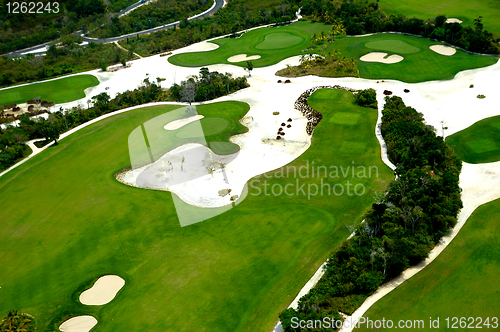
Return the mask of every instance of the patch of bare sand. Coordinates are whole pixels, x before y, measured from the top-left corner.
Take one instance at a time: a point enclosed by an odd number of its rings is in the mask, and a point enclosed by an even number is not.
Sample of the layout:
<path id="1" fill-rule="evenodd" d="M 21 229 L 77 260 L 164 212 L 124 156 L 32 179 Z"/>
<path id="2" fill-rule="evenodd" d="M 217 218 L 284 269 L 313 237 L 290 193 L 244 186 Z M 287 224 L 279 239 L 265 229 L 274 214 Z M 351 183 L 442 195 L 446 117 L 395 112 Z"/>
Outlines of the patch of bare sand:
<path id="1" fill-rule="evenodd" d="M 227 59 L 228 62 L 239 62 L 253 60 L 260 59 L 261 57 L 260 55 L 256 55 L 248 56 L 245 54 L 238 54 Z"/>
<path id="2" fill-rule="evenodd" d="M 388 64 L 398 63 L 404 59 L 405 58 L 401 56 L 396 54 L 393 54 L 387 57 L 388 54 L 384 52 L 371 52 L 361 57 L 360 58 L 361 61 L 370 62 L 376 62 Z"/>
<path id="3" fill-rule="evenodd" d="M 456 53 L 456 49 L 452 47 L 441 45 L 431 45 L 429 48 L 433 51 L 439 54 L 447 56 L 451 56 L 455 54 Z"/>
<path id="4" fill-rule="evenodd" d="M 82 304 L 87 305 L 103 305 L 108 303 L 113 300 L 116 295 L 120 289 L 124 286 L 125 280 L 118 276 L 114 275 L 106 275 L 99 278 L 91 288 L 86 290 L 80 295 L 79 299 Z"/>
<path id="5" fill-rule="evenodd" d="M 89 332 L 98 322 L 96 318 L 88 315 L 80 316 L 73 317 L 69 319 L 64 322 L 59 326 L 59 330 L 65 332 Z"/>
<path id="6" fill-rule="evenodd" d="M 168 123 L 164 126 L 164 129 L 169 130 L 175 130 L 180 128 L 194 121 L 204 118 L 204 116 L 202 115 L 195 115 L 187 118 L 175 120 Z"/>

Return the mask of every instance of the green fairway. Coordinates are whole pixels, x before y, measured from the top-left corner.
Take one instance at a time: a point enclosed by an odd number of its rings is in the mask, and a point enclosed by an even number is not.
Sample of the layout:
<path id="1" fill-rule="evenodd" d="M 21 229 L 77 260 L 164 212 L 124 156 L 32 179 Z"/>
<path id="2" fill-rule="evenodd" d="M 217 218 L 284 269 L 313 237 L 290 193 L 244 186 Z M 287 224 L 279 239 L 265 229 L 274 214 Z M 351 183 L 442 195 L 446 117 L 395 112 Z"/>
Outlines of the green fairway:
<path id="1" fill-rule="evenodd" d="M 458 72 L 469 69 L 484 67 L 495 63 L 500 59 L 496 56 L 482 56 L 469 54 L 459 50 L 452 56 L 443 56 L 429 49 L 430 45 L 443 44 L 426 38 L 396 34 L 383 33 L 364 37 L 347 37 L 338 39 L 321 52 L 325 53 L 339 51 L 342 55 L 356 59 L 361 78 L 376 79 L 393 79 L 411 83 L 435 80 L 452 79 Z M 371 52 L 386 52 L 390 55 L 397 54 L 404 56 L 404 61 L 392 64 L 388 64 L 360 61 L 360 57 Z"/>
<path id="2" fill-rule="evenodd" d="M 381 0 L 378 3 L 381 9 L 388 15 L 395 14 L 402 14 L 409 18 L 415 17 L 426 20 L 440 15 L 444 15 L 449 18 L 458 18 L 463 21 L 462 25 L 473 25 L 473 20 L 482 15 L 484 28 L 493 33 L 495 38 L 500 38 L 500 32 L 500 2 L 493 0 L 480 0 L 476 1 L 458 0 L 442 0 L 438 1 L 426 0 L 412 0 L 408 1 L 388 0 Z"/>
<path id="3" fill-rule="evenodd" d="M 228 331 L 269 331 L 274 325 L 281 310 L 285 308 L 328 255 L 330 251 L 350 234 L 346 226 L 360 219 L 372 202 L 374 192 L 384 189 L 392 177 L 392 172 L 380 161 L 380 147 L 373 133 L 378 111 L 353 105 L 353 94 L 343 91 L 319 90 L 310 98 L 310 104 L 325 115 L 313 133 L 311 148 L 288 166 L 297 168 L 305 165 L 346 167 L 355 165 L 378 168 L 370 177 L 319 178 L 315 177 L 273 176 L 274 171 L 250 184 L 249 196 L 233 209 L 211 219 L 186 227 L 180 227 L 170 193 L 129 187 L 115 180 L 114 172 L 130 166 L 127 139 L 132 131 L 151 119 L 173 110 L 176 106 L 152 106 L 116 115 L 91 125 L 64 139 L 0 178 L 0 199 L 8 202 L 0 212 L 2 223 L 0 249 L 2 268 L 0 272 L 0 316 L 13 309 L 35 315 L 39 331 L 54 331 L 69 316 L 91 314 L 100 321 L 91 332 L 126 331 Z M 317 195 L 312 198 L 302 194 L 273 196 L 264 194 L 265 182 L 282 186 L 297 181 L 305 185 L 319 185 L 321 180 L 332 185 L 362 185 L 367 191 L 362 195 Z M 113 301 L 103 306 L 84 306 L 78 302 L 78 295 L 103 274 L 117 274 L 126 280 L 126 284 Z M 213 136 L 227 137 L 232 131 L 225 102 L 197 106 L 198 113 L 209 117 L 226 119 L 229 127 Z M 338 112 L 358 114 L 357 129 L 328 121 Z M 359 150 L 341 150 L 347 141 Z"/>
<path id="4" fill-rule="evenodd" d="M 300 22 L 285 26 L 257 29 L 244 33 L 240 38 L 223 38 L 211 41 L 220 46 L 218 49 L 207 52 L 202 52 L 182 53 L 168 58 L 169 62 L 175 65 L 189 67 L 196 67 L 222 63 L 242 66 L 246 66 L 246 61 L 235 63 L 228 62 L 227 59 L 232 56 L 240 54 L 255 55 L 260 55 L 261 59 L 251 60 L 255 67 L 263 67 L 275 64 L 289 57 L 301 54 L 301 51 L 311 46 L 310 41 L 311 35 L 318 34 L 322 31 L 326 33 L 330 30 L 330 26 L 320 23 Z"/>
<path id="5" fill-rule="evenodd" d="M 452 147 L 459 158 L 468 163 L 486 163 L 498 161 L 500 160 L 500 116 L 489 117 L 475 123 L 469 127 L 446 138 L 446 142 Z"/>
<path id="6" fill-rule="evenodd" d="M 423 320 L 426 326 L 419 331 L 473 331 L 479 328 L 486 330 L 498 330 L 500 323 L 499 311 L 500 287 L 498 280 L 500 273 L 500 243 L 497 238 L 500 231 L 500 200 L 496 200 L 479 207 L 471 216 L 454 240 L 430 265 L 397 288 L 373 305 L 364 316 L 374 320 L 385 318 L 392 320 L 396 323 L 400 320 Z M 459 322 L 452 329 L 452 317 L 465 318 L 467 328 L 461 327 Z M 429 328 L 429 317 L 440 320 L 439 328 Z M 354 331 L 383 331 L 395 329 L 362 328 Z M 468 317 L 480 317 L 483 323 L 489 318 L 489 326 L 479 323 L 479 319 L 472 320 Z M 493 317 L 497 317 L 495 328 Z M 446 317 L 450 317 L 448 327 Z"/>
<path id="7" fill-rule="evenodd" d="M 401 40 L 389 39 L 383 39 L 365 43 L 365 47 L 376 50 L 402 54 L 409 54 L 418 52 L 420 49 L 409 44 Z"/>
<path id="8" fill-rule="evenodd" d="M 29 100 L 36 98 L 45 101 L 57 103 L 63 103 L 73 101 L 85 97 L 84 90 L 89 87 L 96 86 L 100 83 L 95 76 L 86 74 L 84 75 L 78 75 L 54 80 L 40 83 L 31 84 L 19 87 L 14 87 L 2 90 L 0 90 L 0 105 L 4 105 L 25 103 Z"/>

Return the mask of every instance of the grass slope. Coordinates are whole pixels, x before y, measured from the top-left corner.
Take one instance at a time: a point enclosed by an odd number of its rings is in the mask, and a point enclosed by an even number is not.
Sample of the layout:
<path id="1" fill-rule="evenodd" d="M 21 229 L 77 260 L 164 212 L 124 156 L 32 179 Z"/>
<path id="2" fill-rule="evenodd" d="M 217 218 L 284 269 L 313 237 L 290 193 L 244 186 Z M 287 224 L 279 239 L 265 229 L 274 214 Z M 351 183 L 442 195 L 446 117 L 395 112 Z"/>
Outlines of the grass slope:
<path id="1" fill-rule="evenodd" d="M 312 147 L 291 164 L 297 167 L 309 164 L 348 166 L 357 165 L 378 166 L 380 177 L 329 179 L 325 181 L 344 183 L 348 180 L 366 185 L 366 194 L 362 196 L 317 196 L 311 201 L 305 195 L 277 196 L 255 195 L 264 189 L 264 183 L 254 183 L 247 198 L 236 207 L 207 221 L 181 228 L 175 212 L 170 193 L 129 187 L 118 183 L 113 176 L 116 171 L 130 165 L 127 143 L 129 133 L 146 121 L 173 109 L 169 106 L 148 107 L 114 116 L 85 128 L 31 159 L 20 167 L 0 178 L 0 199 L 10 201 L 0 212 L 2 223 L 0 253 L 2 268 L 0 272 L 0 317 L 15 308 L 33 314 L 37 319 L 39 331 L 53 331 L 67 318 L 79 314 L 92 314 L 100 321 L 93 331 L 268 331 L 276 322 L 278 313 L 285 308 L 334 247 L 348 236 L 347 225 L 360 218 L 372 201 L 373 191 L 384 189 L 393 174 L 380 160 L 380 148 L 373 134 L 377 111 L 352 105 L 352 93 L 320 90 L 310 100 L 325 116 L 314 132 Z M 104 306 L 88 307 L 78 303 L 78 295 L 102 274 L 118 274 L 126 280 L 126 285 L 112 302 Z M 338 112 L 352 112 L 358 114 L 357 129 L 327 121 Z M 295 178 L 262 178 L 276 184 L 295 183 Z M 364 149 L 342 150 L 346 142 L 364 144 Z M 215 110 L 218 104 L 197 106 L 199 114 L 204 114 L 212 106 Z M 319 184 L 320 178 L 298 179 L 304 184 Z"/>
<path id="2" fill-rule="evenodd" d="M 473 55 L 459 50 L 452 56 L 443 56 L 430 50 L 429 46 L 442 43 L 419 37 L 396 34 L 383 33 L 364 37 L 347 37 L 338 39 L 323 51 L 324 55 L 329 52 L 340 51 L 342 55 L 356 59 L 361 78 L 376 79 L 393 79 L 405 82 L 412 83 L 434 80 L 452 79 L 457 73 L 464 70 L 483 67 L 494 64 L 498 61 L 498 57 Z M 360 57 L 371 52 L 385 52 L 389 54 L 399 54 L 405 57 L 403 61 L 393 64 L 388 64 L 360 61 Z"/>
<path id="3" fill-rule="evenodd" d="M 383 11 L 389 15 L 394 14 L 403 14 L 409 18 L 414 17 L 426 20 L 439 15 L 444 15 L 450 18 L 458 18 L 463 21 L 462 25 L 473 25 L 473 20 L 483 15 L 483 23 L 485 29 L 493 33 L 496 38 L 500 37 L 500 20 L 497 19 L 500 17 L 500 2 L 492 0 L 480 0 L 476 1 L 458 0 L 442 0 L 438 1 L 426 0 L 412 0 L 408 1 L 388 0 L 380 0 L 379 5 Z"/>
<path id="4" fill-rule="evenodd" d="M 458 157 L 468 163 L 486 163 L 498 161 L 500 160 L 500 116 L 494 116 L 477 122 L 469 127 L 446 138 L 447 143 L 453 148 Z"/>
<path id="5" fill-rule="evenodd" d="M 39 97 L 41 100 L 45 100 L 49 102 L 62 103 L 73 101 L 85 97 L 84 90 L 89 87 L 96 86 L 100 83 L 95 76 L 86 74 L 84 75 L 78 75 L 50 81 L 5 89 L 0 91 L 0 105 L 3 105 L 24 103 L 29 100 Z"/>
<path id="6" fill-rule="evenodd" d="M 474 331 L 479 320 L 475 320 L 470 329 L 469 323 L 473 322 L 469 318 L 466 322 L 468 328 L 461 328 L 458 323 L 454 329 L 451 328 L 452 317 L 481 317 L 484 322 L 489 316 L 489 323 L 493 324 L 491 317 L 497 317 L 497 327 L 480 325 L 479 328 L 497 330 L 500 324 L 499 309 L 500 287 L 498 280 L 500 273 L 500 243 L 497 238 L 500 231 L 500 200 L 496 200 L 479 207 L 471 216 L 458 235 L 452 242 L 430 265 L 383 298 L 368 310 L 365 316 L 373 320 L 385 318 L 393 320 L 396 325 L 398 320 L 424 320 L 425 328 L 420 331 L 448 331 L 453 330 L 468 331 Z M 433 329 L 429 328 L 429 317 L 435 319 L 440 318 L 440 328 Z M 383 329 L 368 329 L 366 327 L 355 331 L 383 331 Z M 446 317 L 450 317 L 450 325 L 447 329 Z"/>
<path id="7" fill-rule="evenodd" d="M 251 60 L 255 67 L 263 67 L 275 64 L 289 57 L 301 54 L 301 50 L 310 47 L 310 36 L 315 33 L 326 32 L 330 31 L 330 26 L 320 23 L 302 22 L 298 22 L 287 26 L 263 28 L 250 31 L 245 33 L 240 38 L 223 38 L 211 41 L 220 46 L 218 49 L 207 52 L 201 52 L 183 53 L 170 57 L 169 62 L 175 65 L 189 67 L 196 67 L 214 64 L 232 64 L 245 67 L 247 62 L 232 63 L 226 60 L 230 57 L 239 54 L 256 55 L 260 55 L 261 59 Z"/>

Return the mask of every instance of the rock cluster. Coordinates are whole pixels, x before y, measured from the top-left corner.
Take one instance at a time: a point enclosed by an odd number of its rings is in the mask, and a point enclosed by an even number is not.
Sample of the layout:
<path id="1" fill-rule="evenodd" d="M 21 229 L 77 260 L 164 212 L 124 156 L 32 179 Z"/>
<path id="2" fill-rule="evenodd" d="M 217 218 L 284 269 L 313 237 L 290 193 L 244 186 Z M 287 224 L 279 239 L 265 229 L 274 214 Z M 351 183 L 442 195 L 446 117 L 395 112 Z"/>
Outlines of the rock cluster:
<path id="1" fill-rule="evenodd" d="M 355 93 L 359 90 L 344 87 L 337 85 L 332 86 L 317 86 L 307 90 L 301 94 L 293 106 L 304 115 L 308 121 L 306 127 L 306 131 L 308 135 L 312 135 L 313 131 L 322 118 L 322 114 L 312 108 L 307 104 L 307 100 L 309 96 L 317 90 L 324 88 L 339 89 Z"/>

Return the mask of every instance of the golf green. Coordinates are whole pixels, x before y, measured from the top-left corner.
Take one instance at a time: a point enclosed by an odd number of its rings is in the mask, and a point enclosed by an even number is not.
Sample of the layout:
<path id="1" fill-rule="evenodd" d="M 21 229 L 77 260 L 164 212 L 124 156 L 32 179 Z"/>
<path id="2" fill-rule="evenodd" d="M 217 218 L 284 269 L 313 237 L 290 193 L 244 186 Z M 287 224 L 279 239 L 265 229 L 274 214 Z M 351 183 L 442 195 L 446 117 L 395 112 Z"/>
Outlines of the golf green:
<path id="1" fill-rule="evenodd" d="M 497 330 L 500 326 L 499 308 L 500 286 L 498 279 L 500 272 L 500 243 L 497 236 L 500 231 L 500 200 L 496 200 L 479 207 L 474 211 L 456 237 L 440 255 L 428 266 L 374 304 L 363 316 L 373 321 L 384 319 L 393 321 L 395 326 L 400 320 L 407 321 L 423 320 L 424 325 L 421 331 L 450 331 L 454 330 L 469 331 L 479 328 L 486 330 Z M 369 328 L 365 326 L 354 331 L 392 331 L 395 329 Z M 439 320 L 439 327 L 432 328 L 429 323 L 431 317 L 433 321 Z"/>
<path id="2" fill-rule="evenodd" d="M 349 235 L 347 225 L 360 218 L 373 202 L 373 192 L 385 189 L 393 174 L 380 160 L 380 147 L 373 133 L 378 111 L 353 105 L 353 94 L 343 91 L 334 105 L 328 95 L 331 90 L 319 90 L 311 98 L 311 105 L 324 114 L 324 120 L 314 130 L 311 148 L 287 166 L 296 168 L 309 166 L 344 167 L 355 165 L 378 168 L 371 178 L 297 178 L 291 173 L 285 178 L 274 171 L 250 181 L 248 197 L 237 206 L 218 216 L 187 227 L 180 227 L 171 193 L 130 187 L 115 181 L 114 172 L 130 166 L 127 141 L 131 132 L 149 120 L 173 110 L 175 106 L 151 106 L 115 115 L 91 125 L 64 139 L 0 178 L 0 199 L 11 202 L 0 211 L 2 221 L 0 251 L 2 259 L 0 317 L 13 309 L 35 315 L 39 331 L 54 331 L 67 318 L 78 315 L 93 315 L 99 322 L 92 331 L 214 331 L 223 332 L 272 330 L 278 316 L 335 247 Z M 85 306 L 78 302 L 79 295 L 103 274 L 116 274 L 125 279 L 126 284 L 113 301 L 103 306 Z M 283 187 L 298 182 L 307 188 L 321 183 L 364 186 L 366 192 L 361 195 L 305 195 L 299 192 L 293 195 L 267 195 L 263 192 L 270 185 Z M 227 129 L 212 136 L 226 137 L 235 132 L 229 127 L 237 121 L 223 102 L 197 106 L 198 114 L 226 119 Z M 359 116 L 356 132 L 349 126 L 326 121 L 337 112 L 356 112 Z M 358 151 L 339 151 L 346 141 L 366 145 Z M 26 205 L 26 197 L 37 202 Z"/>
<path id="3" fill-rule="evenodd" d="M 255 67 L 263 67 L 275 64 L 289 57 L 293 56 L 300 55 L 301 51 L 310 47 L 310 37 L 321 32 L 327 33 L 331 27 L 321 23 L 314 23 L 302 21 L 285 26 L 261 28 L 246 32 L 238 38 L 223 38 L 211 41 L 220 46 L 218 49 L 206 52 L 200 52 L 182 53 L 169 57 L 168 61 L 175 65 L 187 67 L 196 67 L 214 64 L 230 64 L 245 67 L 247 62 L 233 63 L 226 61 L 232 56 L 240 54 L 255 55 L 259 55 L 262 57 L 252 61 Z"/>
<path id="4" fill-rule="evenodd" d="M 255 48 L 260 50 L 260 49 L 264 50 L 271 49 L 281 49 L 286 48 L 302 43 L 305 39 L 288 32 L 284 33 L 279 32 L 277 33 L 271 33 L 265 36 L 264 41 L 256 45 Z"/>
<path id="5" fill-rule="evenodd" d="M 500 130 L 500 116 L 489 117 L 475 123 L 469 127 L 446 138 L 446 142 L 452 147 L 459 158 L 468 163 L 486 163 L 498 161 L 500 160 Z"/>
<path id="6" fill-rule="evenodd" d="M 318 49 L 315 51 L 323 54 L 339 52 L 344 56 L 355 58 L 359 71 L 360 78 L 377 79 L 392 79 L 410 83 L 414 83 L 427 81 L 453 79 L 458 72 L 469 69 L 485 67 L 496 63 L 500 59 L 496 56 L 486 56 L 470 54 L 459 50 L 452 56 L 441 55 L 429 49 L 430 45 L 443 44 L 426 38 L 390 33 L 383 33 L 368 36 L 340 38 L 323 50 Z M 360 57 L 374 51 L 383 51 L 392 54 L 401 54 L 405 58 L 397 63 L 390 64 L 360 61 Z"/>
<path id="7" fill-rule="evenodd" d="M 25 103 L 29 100 L 36 98 L 45 101 L 57 103 L 64 103 L 80 99 L 85 97 L 84 90 L 90 87 L 97 86 L 99 83 L 98 79 L 92 75 L 84 74 L 86 75 L 77 75 L 58 79 L 39 83 L 30 84 L 18 87 L 13 87 L 0 90 L 0 105 L 4 105 Z"/>

